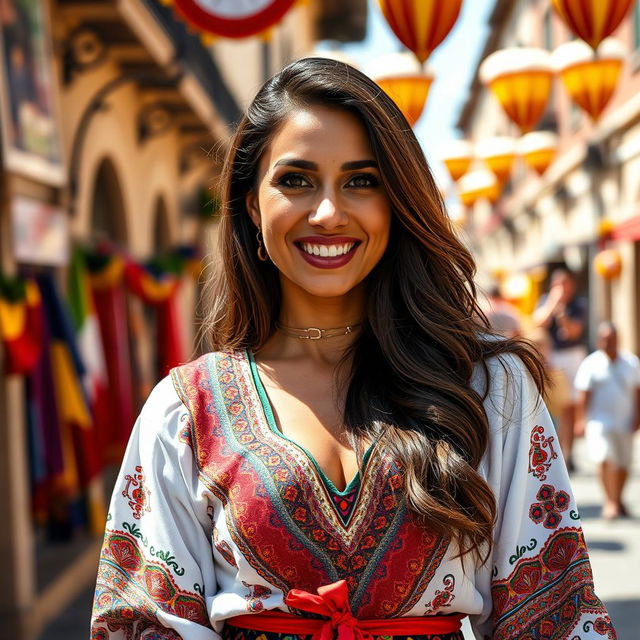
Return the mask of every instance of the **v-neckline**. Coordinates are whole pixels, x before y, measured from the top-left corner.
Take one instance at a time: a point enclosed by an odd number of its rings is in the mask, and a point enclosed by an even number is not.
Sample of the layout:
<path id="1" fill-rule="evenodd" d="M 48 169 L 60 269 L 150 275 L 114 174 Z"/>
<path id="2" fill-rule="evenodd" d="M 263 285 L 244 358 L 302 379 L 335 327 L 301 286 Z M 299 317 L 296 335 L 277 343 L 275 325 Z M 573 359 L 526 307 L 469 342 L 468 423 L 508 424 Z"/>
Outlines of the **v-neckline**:
<path id="1" fill-rule="evenodd" d="M 376 445 L 377 439 L 369 446 L 364 454 L 361 466 L 343 490 L 338 489 L 329 477 L 324 472 L 313 455 L 307 448 L 288 437 L 277 426 L 272 405 L 261 379 L 253 353 L 248 349 L 244 349 L 250 366 L 253 388 L 257 395 L 269 430 L 279 438 L 291 444 L 301 451 L 312 465 L 320 478 L 330 493 L 340 497 L 346 497 L 362 484 L 362 479 L 365 475 L 367 464 Z"/>

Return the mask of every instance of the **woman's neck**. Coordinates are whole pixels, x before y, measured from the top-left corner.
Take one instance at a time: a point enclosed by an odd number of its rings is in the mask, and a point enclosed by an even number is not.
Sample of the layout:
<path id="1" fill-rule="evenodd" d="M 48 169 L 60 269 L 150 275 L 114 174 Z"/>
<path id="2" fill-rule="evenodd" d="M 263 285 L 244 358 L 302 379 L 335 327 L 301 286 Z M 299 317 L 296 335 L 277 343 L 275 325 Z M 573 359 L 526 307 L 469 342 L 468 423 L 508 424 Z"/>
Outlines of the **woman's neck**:
<path id="1" fill-rule="evenodd" d="M 266 359 L 309 357 L 323 364 L 337 363 L 348 348 L 358 337 L 361 331 L 365 305 L 364 286 L 359 286 L 342 296 L 328 298 L 311 295 L 296 288 L 289 287 L 285 284 L 282 288 L 282 298 L 278 323 L 283 326 L 298 329 L 307 329 L 312 327 L 322 329 L 333 329 L 356 325 L 351 332 L 336 336 L 317 339 L 301 338 L 287 335 L 281 331 L 276 331 L 260 351 L 260 357 Z"/>

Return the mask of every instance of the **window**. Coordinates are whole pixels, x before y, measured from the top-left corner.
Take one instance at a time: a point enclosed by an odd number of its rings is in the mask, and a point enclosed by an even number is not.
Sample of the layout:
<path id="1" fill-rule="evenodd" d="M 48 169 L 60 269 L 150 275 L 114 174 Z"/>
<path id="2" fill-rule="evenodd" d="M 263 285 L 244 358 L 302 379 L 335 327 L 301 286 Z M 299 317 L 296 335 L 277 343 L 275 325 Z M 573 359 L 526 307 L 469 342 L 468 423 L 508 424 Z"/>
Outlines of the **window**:
<path id="1" fill-rule="evenodd" d="M 633 12 L 633 29 L 634 31 L 633 36 L 634 50 L 640 49 L 640 0 L 637 0 L 634 7 Z"/>
<path id="2" fill-rule="evenodd" d="M 543 20 L 543 34 L 544 48 L 549 51 L 553 51 L 553 33 L 552 14 L 550 9 L 546 9 Z M 640 3 L 640 0 L 637 1 Z"/>

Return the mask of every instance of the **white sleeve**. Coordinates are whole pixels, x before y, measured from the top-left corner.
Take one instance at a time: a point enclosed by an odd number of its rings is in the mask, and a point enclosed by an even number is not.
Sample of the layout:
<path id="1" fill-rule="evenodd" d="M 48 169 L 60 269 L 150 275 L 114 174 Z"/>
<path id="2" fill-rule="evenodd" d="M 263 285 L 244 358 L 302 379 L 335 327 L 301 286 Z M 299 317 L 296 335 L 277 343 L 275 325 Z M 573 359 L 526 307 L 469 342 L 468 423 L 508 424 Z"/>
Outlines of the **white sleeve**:
<path id="1" fill-rule="evenodd" d="M 99 565 L 91 625 L 91 638 L 98 640 L 129 640 L 133 638 L 151 640 L 219 640 L 210 623 L 209 606 L 216 589 L 211 540 L 212 523 L 208 514 L 208 492 L 199 479 L 190 442 L 190 424 L 187 410 L 179 399 L 169 378 L 164 378 L 152 392 L 135 424 L 113 493 Z"/>
<path id="2" fill-rule="evenodd" d="M 497 516 L 490 559 L 477 573 L 476 585 L 485 603 L 483 614 L 471 620 L 475 635 L 483 640 L 519 640 L 525 638 L 578 638 L 585 640 L 615 639 L 615 634 L 605 607 L 595 594 L 589 558 L 568 476 L 551 419 L 532 379 L 519 359 L 509 356 L 504 358 L 506 371 L 500 364 L 491 366 L 492 388 L 485 404 L 490 426 L 490 444 L 481 469 L 494 491 L 497 504 Z"/>
<path id="3" fill-rule="evenodd" d="M 592 387 L 592 375 L 589 356 L 582 361 L 577 371 L 573 383 L 576 390 L 583 391 L 589 391 Z"/>

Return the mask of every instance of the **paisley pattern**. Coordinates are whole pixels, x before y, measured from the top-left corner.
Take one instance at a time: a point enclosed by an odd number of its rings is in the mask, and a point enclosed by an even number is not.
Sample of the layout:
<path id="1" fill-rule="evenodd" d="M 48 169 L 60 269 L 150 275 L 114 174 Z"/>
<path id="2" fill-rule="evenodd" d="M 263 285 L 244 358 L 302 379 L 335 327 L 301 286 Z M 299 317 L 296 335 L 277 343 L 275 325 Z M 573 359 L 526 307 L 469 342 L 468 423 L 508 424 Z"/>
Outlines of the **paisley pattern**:
<path id="1" fill-rule="evenodd" d="M 403 473 L 392 458 L 373 447 L 349 509 L 338 501 L 309 454 L 272 430 L 267 421 L 247 354 L 239 352 L 217 352 L 172 371 L 177 391 L 190 412 L 193 429 L 193 445 L 201 476 L 209 488 L 224 505 L 226 524 L 235 544 L 249 564 L 262 577 L 285 593 L 293 587 L 313 592 L 320 586 L 344 579 L 349 587 L 352 610 L 357 617 L 376 618 L 402 615 L 419 601 L 441 562 L 450 540 L 432 534 L 419 524 L 406 507 L 402 490 Z"/>
<path id="2" fill-rule="evenodd" d="M 164 611 L 208 626 L 208 617 L 203 598 L 196 594 L 183 591 L 178 588 L 169 570 L 161 563 L 147 560 L 138 545 L 137 539 L 125 531 L 111 531 L 106 534 L 101 553 L 93 611 L 94 624 L 103 622 L 110 631 L 129 628 L 132 621 L 141 621 L 144 628 L 145 623 L 159 624 L 157 613 L 160 608 Z M 99 629 L 94 633 L 101 633 Z"/>
<path id="3" fill-rule="evenodd" d="M 494 640 L 536 640 L 541 637 L 547 640 L 564 640 L 574 630 L 581 615 L 585 613 L 606 614 L 606 610 L 593 591 L 593 583 L 586 545 L 580 528 L 564 528 L 555 532 L 536 556 L 520 559 L 507 579 L 494 581 L 492 586 L 494 629 Z M 614 629 L 609 625 L 612 634 Z"/>

